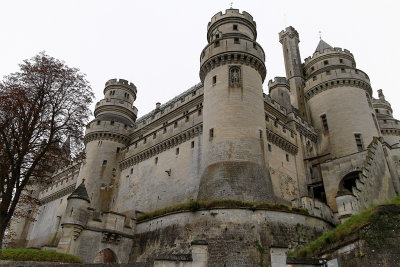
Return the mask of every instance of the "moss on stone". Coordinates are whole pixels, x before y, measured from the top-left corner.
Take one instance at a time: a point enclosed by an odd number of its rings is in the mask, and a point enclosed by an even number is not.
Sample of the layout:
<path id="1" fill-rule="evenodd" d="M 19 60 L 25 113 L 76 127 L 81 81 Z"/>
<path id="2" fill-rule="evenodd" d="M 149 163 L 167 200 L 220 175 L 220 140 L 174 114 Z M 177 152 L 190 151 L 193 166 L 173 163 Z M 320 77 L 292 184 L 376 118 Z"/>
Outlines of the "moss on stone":
<path id="1" fill-rule="evenodd" d="M 373 245 L 375 241 L 378 242 L 388 237 L 387 233 L 396 229 L 400 229 L 399 216 L 400 218 L 400 195 L 395 197 L 390 201 L 379 205 L 375 205 L 368 209 L 358 214 L 354 215 L 338 226 L 330 231 L 326 232 L 317 239 L 313 241 L 303 248 L 297 251 L 290 253 L 289 256 L 294 257 L 313 257 L 329 250 L 329 248 L 333 248 L 337 244 L 353 239 L 361 239 L 366 241 Z M 379 246 L 379 243 L 374 245 Z"/>
<path id="2" fill-rule="evenodd" d="M 29 261 L 52 262 L 75 263 L 82 263 L 82 260 L 78 257 L 74 255 L 61 253 L 53 251 L 47 251 L 32 249 L 0 249 L 0 260 L 23 261 Z"/>

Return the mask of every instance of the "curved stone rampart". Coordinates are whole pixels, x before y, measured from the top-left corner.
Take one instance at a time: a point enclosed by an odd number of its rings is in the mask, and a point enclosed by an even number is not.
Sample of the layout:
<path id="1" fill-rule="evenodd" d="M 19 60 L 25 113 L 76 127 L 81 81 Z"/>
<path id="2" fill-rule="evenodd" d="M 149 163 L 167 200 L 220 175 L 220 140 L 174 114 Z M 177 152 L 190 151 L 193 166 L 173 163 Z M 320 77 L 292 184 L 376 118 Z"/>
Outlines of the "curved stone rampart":
<path id="1" fill-rule="evenodd" d="M 208 267 L 233 266 L 259 266 L 261 259 L 264 263 L 269 262 L 270 248 L 275 247 L 298 248 L 310 240 L 315 238 L 332 227 L 329 223 L 315 217 L 287 212 L 262 210 L 228 209 L 214 209 L 204 211 L 176 213 L 137 223 L 133 248 L 130 258 L 130 262 L 152 263 L 154 259 L 164 256 L 182 254 L 190 254 L 193 241 L 200 241 L 208 246 Z M 260 254 L 260 247 L 264 253 Z"/>

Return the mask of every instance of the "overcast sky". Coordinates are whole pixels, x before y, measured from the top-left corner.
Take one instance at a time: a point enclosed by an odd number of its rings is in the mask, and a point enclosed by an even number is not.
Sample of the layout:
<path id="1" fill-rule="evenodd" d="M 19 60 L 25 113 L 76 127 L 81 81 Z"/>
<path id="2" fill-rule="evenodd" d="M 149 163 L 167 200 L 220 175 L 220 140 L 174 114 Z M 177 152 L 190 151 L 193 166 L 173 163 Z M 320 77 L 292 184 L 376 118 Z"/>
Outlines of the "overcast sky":
<path id="1" fill-rule="evenodd" d="M 49 55 L 65 61 L 70 67 L 77 67 L 86 74 L 96 95 L 96 102 L 103 98 L 104 83 L 110 78 L 123 78 L 135 84 L 139 90 L 135 104 L 139 111 L 139 117 L 155 108 L 155 102 L 165 102 L 199 82 L 199 63 L 200 53 L 207 43 L 206 36 L 207 23 L 214 14 L 229 8 L 230 1 L 223 0 L 129 1 L 72 0 L 26 1 L 0 1 L 1 14 L 0 19 L 0 76 L 16 71 L 19 63 L 41 51 L 46 51 Z M 400 0 L 393 0 L 301 1 L 235 0 L 232 7 L 251 13 L 257 23 L 258 39 L 266 54 L 267 77 L 264 83 L 264 92 L 268 93 L 267 83 L 273 76 L 285 76 L 282 49 L 278 39 L 278 32 L 290 25 L 296 28 L 300 35 L 300 49 L 302 59 L 312 55 L 319 41 L 318 31 L 322 31 L 322 38 L 331 45 L 348 49 L 354 54 L 358 67 L 370 76 L 375 98 L 377 89 L 383 89 L 387 100 L 391 102 L 396 117 L 400 120 L 400 88 L 399 84 L 400 40 L 399 28 L 400 24 Z"/>

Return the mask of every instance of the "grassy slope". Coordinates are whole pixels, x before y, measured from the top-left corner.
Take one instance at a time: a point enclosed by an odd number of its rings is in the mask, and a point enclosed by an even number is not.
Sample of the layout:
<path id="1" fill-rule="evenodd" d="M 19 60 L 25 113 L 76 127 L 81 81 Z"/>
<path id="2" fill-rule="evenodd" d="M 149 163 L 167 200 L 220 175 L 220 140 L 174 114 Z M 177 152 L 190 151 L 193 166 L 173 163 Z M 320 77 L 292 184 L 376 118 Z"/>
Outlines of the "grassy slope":
<path id="1" fill-rule="evenodd" d="M 137 218 L 137 222 L 139 222 L 150 219 L 170 213 L 174 212 L 185 211 L 190 211 L 205 210 L 219 208 L 243 208 L 253 210 L 262 209 L 280 211 L 285 211 L 308 215 L 308 211 L 304 209 L 299 208 L 291 207 L 281 204 L 275 204 L 263 202 L 247 202 L 235 200 L 216 200 L 212 201 L 191 201 L 187 203 L 180 204 L 156 210 L 151 212 L 145 213 Z"/>
<path id="2" fill-rule="evenodd" d="M 52 262 L 75 263 L 82 263 L 82 261 L 78 256 L 68 254 L 60 253 L 53 251 L 47 251 L 32 249 L 0 249 L 0 260 L 23 261 L 45 261 Z"/>
<path id="3" fill-rule="evenodd" d="M 318 254 L 324 250 L 329 244 L 331 244 L 342 241 L 347 237 L 357 232 L 370 223 L 372 217 L 376 206 L 374 206 L 356 215 L 351 216 L 349 219 L 332 230 L 325 233 L 317 239 L 313 241 L 301 250 L 291 253 L 290 256 L 295 257 L 311 257 Z M 400 196 L 397 196 L 388 202 L 379 205 L 384 205 L 393 204 L 400 205 Z"/>

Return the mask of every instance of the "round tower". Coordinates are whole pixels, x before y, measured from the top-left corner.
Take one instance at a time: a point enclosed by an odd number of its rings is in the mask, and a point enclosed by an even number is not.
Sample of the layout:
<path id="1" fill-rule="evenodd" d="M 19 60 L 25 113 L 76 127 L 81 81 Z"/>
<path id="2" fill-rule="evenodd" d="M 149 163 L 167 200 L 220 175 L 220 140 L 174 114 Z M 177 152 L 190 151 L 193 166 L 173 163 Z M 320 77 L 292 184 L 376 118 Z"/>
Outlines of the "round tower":
<path id="1" fill-rule="evenodd" d="M 382 89 L 378 89 L 378 99 L 373 99 L 372 102 L 381 133 L 385 141 L 394 148 L 400 148 L 399 136 L 400 132 L 400 122 L 393 117 L 393 111 L 390 103 L 386 100 L 384 95 Z M 392 154 L 399 158 L 400 156 L 400 151 L 394 150 L 392 148 Z"/>
<path id="2" fill-rule="evenodd" d="M 200 78 L 204 86 L 203 141 L 203 152 L 202 156 L 203 168 L 198 197 L 199 200 L 221 199 L 233 199 L 251 201 L 274 201 L 270 177 L 265 157 L 264 148 L 265 128 L 263 91 L 262 86 L 266 74 L 264 49 L 256 42 L 256 24 L 251 15 L 246 12 L 241 13 L 236 9 L 228 9 L 223 15 L 221 11 L 213 16 L 208 25 L 207 39 L 209 44 L 203 49 L 200 59 Z"/>
<path id="3" fill-rule="evenodd" d="M 270 97 L 281 105 L 285 107 L 287 111 L 290 111 L 292 107 L 291 103 L 290 94 L 290 86 L 288 80 L 284 77 L 275 77 L 274 80 L 269 80 L 268 84 Z"/>
<path id="4" fill-rule="evenodd" d="M 89 197 L 93 207 L 103 210 L 107 209 L 111 195 L 111 191 L 107 187 L 112 184 L 116 174 L 118 159 L 121 149 L 127 145 L 129 140 L 128 135 L 137 115 L 137 109 L 133 105 L 137 91 L 134 84 L 122 79 L 112 79 L 105 83 L 104 95 L 105 97 L 97 103 L 94 111 L 95 119 L 87 125 L 85 136 L 86 155 L 86 159 L 82 167 L 77 185 L 84 179 L 85 179 Z"/>
<path id="5" fill-rule="evenodd" d="M 320 153 L 330 153 L 330 158 L 338 158 L 365 150 L 372 140 L 373 136 L 379 136 L 378 131 L 371 102 L 372 91 L 368 75 L 362 71 L 356 68 L 356 63 L 354 57 L 348 50 L 339 48 L 333 48 L 325 42 L 321 40 L 313 56 L 305 59 L 304 71 L 306 76 L 306 80 L 304 90 L 304 95 L 313 125 L 320 131 L 321 138 L 320 147 Z"/>

